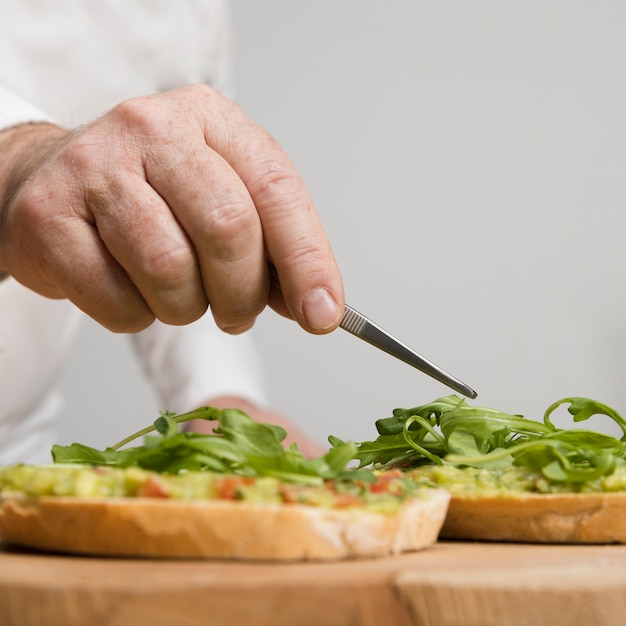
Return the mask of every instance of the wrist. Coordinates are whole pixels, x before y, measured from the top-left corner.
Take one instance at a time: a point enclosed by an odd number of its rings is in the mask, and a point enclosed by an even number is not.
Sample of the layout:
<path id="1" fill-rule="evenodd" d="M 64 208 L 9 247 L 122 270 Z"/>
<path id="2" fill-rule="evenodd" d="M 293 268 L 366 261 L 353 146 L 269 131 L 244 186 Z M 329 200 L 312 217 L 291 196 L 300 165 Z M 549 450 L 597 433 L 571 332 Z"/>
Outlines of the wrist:
<path id="1" fill-rule="evenodd" d="M 15 125 L 0 131 L 0 153 L 2 157 L 0 161 L 0 231 L 6 218 L 6 213 L 12 198 L 18 190 L 23 182 L 26 181 L 35 168 L 44 160 L 59 140 L 67 135 L 69 132 L 51 123 L 38 122 Z M 8 276 L 2 260 L 2 255 L 0 249 L 0 282 Z"/>
<path id="2" fill-rule="evenodd" d="M 52 123 L 26 123 L 0 130 L 0 153 L 2 157 L 0 164 L 0 206 L 5 206 L 10 189 L 17 187 L 21 181 L 25 179 L 35 166 L 48 154 L 52 144 L 57 140 L 67 135 L 67 131 L 53 124 Z"/>

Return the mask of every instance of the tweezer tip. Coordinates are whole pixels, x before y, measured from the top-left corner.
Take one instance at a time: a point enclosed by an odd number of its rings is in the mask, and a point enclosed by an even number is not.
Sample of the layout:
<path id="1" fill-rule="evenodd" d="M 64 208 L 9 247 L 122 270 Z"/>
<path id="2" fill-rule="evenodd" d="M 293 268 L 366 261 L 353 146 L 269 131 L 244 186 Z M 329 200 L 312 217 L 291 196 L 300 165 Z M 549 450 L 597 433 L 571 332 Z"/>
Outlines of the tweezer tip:
<path id="1" fill-rule="evenodd" d="M 474 399 L 479 395 L 476 391 L 464 383 L 455 380 L 456 384 L 454 385 L 448 384 L 453 388 L 464 396 L 470 399 Z"/>

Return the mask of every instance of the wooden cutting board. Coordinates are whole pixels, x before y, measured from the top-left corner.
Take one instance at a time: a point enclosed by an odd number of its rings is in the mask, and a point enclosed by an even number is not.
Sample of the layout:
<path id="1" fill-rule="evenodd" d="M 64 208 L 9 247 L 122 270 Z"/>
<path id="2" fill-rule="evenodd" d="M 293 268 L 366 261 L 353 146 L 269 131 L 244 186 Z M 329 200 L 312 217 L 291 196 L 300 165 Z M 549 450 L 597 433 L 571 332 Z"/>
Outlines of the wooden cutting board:
<path id="1" fill-rule="evenodd" d="M 197 625 L 276 626 L 522 626 L 609 626 L 626 624 L 626 546 L 567 546 L 442 542 L 422 552 L 386 559 L 328 563 L 262 564 L 197 561 L 110 559 L 52 555 L 0 547 L 0 626 L 193 626 Z"/>

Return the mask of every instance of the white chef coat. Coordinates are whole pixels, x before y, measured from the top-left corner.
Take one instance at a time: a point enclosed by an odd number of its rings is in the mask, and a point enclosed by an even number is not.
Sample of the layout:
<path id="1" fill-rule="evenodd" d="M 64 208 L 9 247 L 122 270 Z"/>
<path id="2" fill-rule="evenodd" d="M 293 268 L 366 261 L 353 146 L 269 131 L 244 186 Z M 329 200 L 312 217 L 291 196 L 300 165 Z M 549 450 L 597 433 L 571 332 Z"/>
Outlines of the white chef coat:
<path id="1" fill-rule="evenodd" d="M 205 82 L 229 95 L 228 39 L 227 16 L 223 1 L 215 0 L 22 0 L 0 4 L 0 129 L 21 123 L 51 120 L 71 128 L 97 117 L 120 101 L 136 95 L 152 93 L 187 84 Z M 68 301 L 43 298 L 9 278 L 0 283 L 0 464 L 49 461 L 49 450 L 54 441 L 55 425 L 62 403 L 56 385 L 82 314 Z M 134 346 L 164 408 L 178 412 L 193 408 L 218 395 L 238 395 L 260 404 L 266 403 L 256 355 L 249 334 L 233 336 L 220 332 L 209 313 L 199 321 L 184 327 L 172 327 L 156 322 L 145 331 L 132 336 Z"/>

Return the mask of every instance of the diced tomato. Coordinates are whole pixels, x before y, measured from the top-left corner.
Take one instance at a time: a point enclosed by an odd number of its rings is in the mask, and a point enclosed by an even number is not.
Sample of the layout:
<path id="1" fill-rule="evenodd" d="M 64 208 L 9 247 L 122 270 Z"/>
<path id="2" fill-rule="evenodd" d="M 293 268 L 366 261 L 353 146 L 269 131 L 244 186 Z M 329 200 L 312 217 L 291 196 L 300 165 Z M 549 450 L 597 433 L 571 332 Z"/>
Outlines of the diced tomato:
<path id="1" fill-rule="evenodd" d="M 371 493 L 386 493 L 389 489 L 390 481 L 378 481 L 369 485 L 369 489 Z"/>
<path id="2" fill-rule="evenodd" d="M 400 471 L 391 471 L 378 475 L 377 480 L 369 485 L 369 489 L 371 493 L 385 493 L 389 491 L 391 485 L 395 479 L 402 475 Z"/>
<path id="3" fill-rule="evenodd" d="M 289 504 L 293 504 L 298 502 L 298 491 L 289 485 L 281 484 L 279 487 L 279 491 L 283 502 Z"/>
<path id="4" fill-rule="evenodd" d="M 362 506 L 364 502 L 363 498 L 353 494 L 347 493 L 337 493 L 334 505 L 337 508 L 344 508 L 354 506 Z"/>
<path id="5" fill-rule="evenodd" d="M 239 489 L 243 486 L 253 484 L 254 479 L 250 477 L 232 476 L 227 476 L 223 478 L 218 486 L 217 495 L 219 499 L 234 500 L 239 498 Z"/>
<path id="6" fill-rule="evenodd" d="M 154 476 L 150 476 L 139 489 L 136 495 L 139 497 L 164 498 L 171 497 L 164 485 Z"/>

